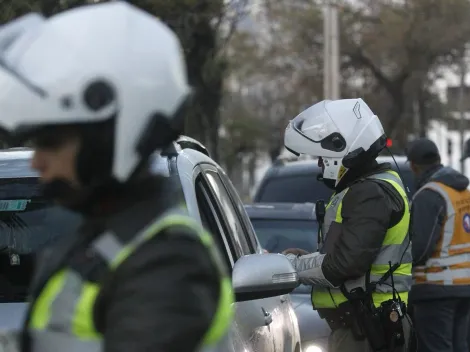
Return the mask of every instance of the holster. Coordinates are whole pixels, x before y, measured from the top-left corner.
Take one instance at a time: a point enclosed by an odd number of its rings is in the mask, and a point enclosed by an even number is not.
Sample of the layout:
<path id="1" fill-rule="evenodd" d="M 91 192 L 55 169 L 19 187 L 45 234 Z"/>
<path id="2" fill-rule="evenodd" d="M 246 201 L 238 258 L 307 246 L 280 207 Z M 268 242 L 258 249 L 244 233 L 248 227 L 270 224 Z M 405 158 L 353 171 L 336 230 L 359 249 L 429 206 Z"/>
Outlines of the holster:
<path id="1" fill-rule="evenodd" d="M 356 303 L 358 306 L 356 311 L 358 323 L 361 327 L 367 340 L 368 340 L 372 350 L 377 351 L 382 351 L 387 349 L 388 345 L 384 329 L 382 318 L 380 312 L 372 306 L 365 305 L 361 302 Z"/>
<path id="2" fill-rule="evenodd" d="M 332 332 L 341 328 L 347 328 L 351 330 L 356 340 L 364 340 L 365 336 L 357 318 L 354 308 L 351 302 L 348 301 L 341 304 L 336 308 L 332 309 L 319 309 L 317 310 L 321 318 L 325 320 L 328 324 Z"/>
<path id="3" fill-rule="evenodd" d="M 355 323 L 351 328 L 354 338 L 359 341 L 367 339 L 371 347 L 375 351 L 380 351 L 386 349 L 388 346 L 383 324 L 382 317 L 379 310 L 376 309 L 374 305 L 371 292 L 366 292 L 360 288 L 347 292 L 344 286 L 340 289 L 349 300 L 341 305 L 348 303 L 352 309 L 353 315 L 353 319 Z"/>

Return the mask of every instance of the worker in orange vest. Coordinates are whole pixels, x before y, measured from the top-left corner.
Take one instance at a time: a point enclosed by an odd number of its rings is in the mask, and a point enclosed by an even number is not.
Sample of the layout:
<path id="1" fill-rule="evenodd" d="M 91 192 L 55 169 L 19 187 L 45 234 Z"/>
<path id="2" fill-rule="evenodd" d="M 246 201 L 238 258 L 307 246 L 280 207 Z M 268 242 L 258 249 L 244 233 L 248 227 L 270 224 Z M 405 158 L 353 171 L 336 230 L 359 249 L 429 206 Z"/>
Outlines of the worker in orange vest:
<path id="1" fill-rule="evenodd" d="M 442 165 L 438 148 L 431 140 L 424 138 L 412 142 L 407 149 L 407 156 L 416 179 L 417 190 L 412 200 L 412 244 L 413 266 L 413 285 L 408 299 L 413 306 L 415 325 L 418 341 L 418 350 L 429 352 L 468 352 L 467 336 L 469 329 L 470 305 L 470 195 L 468 178 L 457 171 Z"/>

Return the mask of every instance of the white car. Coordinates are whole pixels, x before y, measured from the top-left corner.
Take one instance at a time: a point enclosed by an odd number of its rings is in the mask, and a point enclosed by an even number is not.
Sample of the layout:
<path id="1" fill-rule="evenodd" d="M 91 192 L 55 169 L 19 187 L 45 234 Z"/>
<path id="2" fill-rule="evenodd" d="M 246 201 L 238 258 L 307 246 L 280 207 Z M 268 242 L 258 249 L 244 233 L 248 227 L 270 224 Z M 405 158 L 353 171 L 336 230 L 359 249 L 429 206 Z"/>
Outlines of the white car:
<path id="1" fill-rule="evenodd" d="M 289 261 L 280 254 L 264 254 L 239 196 L 225 173 L 205 152 L 205 148 L 193 140 L 185 138 L 161 155 L 155 156 L 152 166 L 154 172 L 171 178 L 184 194 L 190 215 L 211 231 L 232 273 L 232 281 L 237 299 L 235 306 L 235 318 L 230 333 L 232 347 L 226 352 L 301 352 L 300 337 L 297 319 L 288 294 L 298 285 L 297 276 Z M 32 151 L 9 150 L 0 152 L 0 209 L 12 206 L 21 206 L 19 211 L 0 211 L 0 275 L 0 330 L 14 330 L 20 327 L 26 308 L 26 293 L 33 265 L 32 257 L 35 252 L 61 234 L 64 227 L 72 231 L 79 221 L 76 215 L 49 205 L 42 200 L 37 183 L 37 174 L 28 167 Z M 12 204 L 15 198 L 17 202 L 27 199 L 27 203 Z M 2 199 L 10 201 L 2 203 Z"/>

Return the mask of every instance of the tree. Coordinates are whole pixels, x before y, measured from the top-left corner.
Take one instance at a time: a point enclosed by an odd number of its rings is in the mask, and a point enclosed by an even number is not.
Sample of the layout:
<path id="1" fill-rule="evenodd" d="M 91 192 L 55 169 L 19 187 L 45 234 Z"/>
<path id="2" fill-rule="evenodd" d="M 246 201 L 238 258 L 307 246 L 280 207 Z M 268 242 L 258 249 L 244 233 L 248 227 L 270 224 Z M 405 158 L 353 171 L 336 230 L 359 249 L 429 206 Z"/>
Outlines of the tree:
<path id="1" fill-rule="evenodd" d="M 286 3 L 279 1 L 268 7 L 259 17 L 254 19 L 258 26 L 249 30 L 237 32 L 230 44 L 229 59 L 230 73 L 236 82 L 239 89 L 244 91 L 246 96 L 250 96 L 250 109 L 253 117 L 262 122 L 264 133 L 260 136 L 265 139 L 263 146 L 263 151 L 267 151 L 273 162 L 283 149 L 283 134 L 288 121 L 300 112 L 301 107 L 312 104 L 322 93 L 321 57 L 314 55 L 307 56 L 301 53 L 292 51 L 293 43 L 296 39 L 294 31 L 285 31 L 288 23 L 294 17 L 289 12 L 297 10 Z"/>
<path id="2" fill-rule="evenodd" d="M 25 0 L 5 0 L 0 2 L 0 24 L 3 24 L 13 19 L 33 11 L 39 11 L 38 3 L 33 1 Z"/>
<path id="3" fill-rule="evenodd" d="M 368 69 L 380 85 L 390 95 L 389 112 L 385 122 L 386 131 L 393 136 L 397 131 L 397 127 L 402 119 L 407 116 L 411 105 L 409 100 L 417 100 L 422 105 L 426 96 L 432 97 L 428 89 L 430 72 L 443 58 L 452 58 L 465 43 L 470 35 L 470 3 L 465 0 L 440 1 L 436 0 L 411 0 L 403 2 L 377 1 L 362 1 L 361 6 L 343 5 L 343 12 L 341 18 L 342 33 L 341 40 L 346 65 Z"/>
<path id="4" fill-rule="evenodd" d="M 409 0 L 405 1 L 371 0 L 347 1 L 338 1 L 340 9 L 341 72 L 342 76 L 341 88 L 343 97 L 364 97 L 381 119 L 388 134 L 404 142 L 406 138 L 404 127 L 412 126 L 408 120 L 417 112 L 423 125 L 428 120 L 431 109 L 436 109 L 441 115 L 442 106 L 431 88 L 435 74 L 444 65 L 452 64 L 464 44 L 470 36 L 470 3 L 466 0 L 441 1 L 437 0 Z M 313 87 L 303 86 L 312 92 L 311 96 L 320 99 L 323 93 L 319 92 L 323 63 L 322 1 L 300 0 L 293 2 L 284 2 L 267 0 L 268 12 L 276 34 L 283 36 L 282 51 L 298 63 L 302 63 L 303 77 L 317 76 Z M 424 132 L 426 126 L 422 126 L 420 133 Z"/>
<path id="5" fill-rule="evenodd" d="M 254 173 L 257 161 L 260 155 L 265 148 L 266 138 L 266 130 L 262 121 L 254 115 L 253 102 L 250 96 L 243 95 L 241 92 L 225 92 L 221 112 L 221 117 L 223 122 L 223 126 L 221 136 L 220 150 L 221 162 L 229 177 L 240 192 L 248 193 L 249 189 L 254 183 Z M 249 176 L 248 182 L 245 182 L 243 176 L 245 170 L 247 170 Z"/>

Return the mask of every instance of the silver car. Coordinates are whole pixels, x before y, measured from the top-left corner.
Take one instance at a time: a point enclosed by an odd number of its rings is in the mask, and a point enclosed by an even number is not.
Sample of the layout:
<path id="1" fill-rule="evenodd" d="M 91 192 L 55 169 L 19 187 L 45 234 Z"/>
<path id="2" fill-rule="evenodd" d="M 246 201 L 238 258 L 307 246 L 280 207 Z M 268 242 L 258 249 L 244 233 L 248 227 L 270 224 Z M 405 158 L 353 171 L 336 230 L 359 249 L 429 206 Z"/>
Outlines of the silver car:
<path id="1" fill-rule="evenodd" d="M 240 199 L 225 173 L 207 154 L 203 146 L 190 139 L 185 139 L 160 155 L 156 155 L 152 164 L 153 171 L 171 178 L 183 193 L 191 216 L 198 220 L 212 232 L 232 272 L 232 280 L 236 296 L 234 323 L 230 331 L 230 349 L 226 352 L 301 352 L 300 335 L 297 320 L 289 294 L 298 283 L 296 274 L 289 261 L 282 255 L 264 254 Z M 0 329 L 16 330 L 20 327 L 26 308 L 26 294 L 33 268 L 32 255 L 62 234 L 64 228 L 73 231 L 80 221 L 79 216 L 49 205 L 41 199 L 36 174 L 28 167 L 32 151 L 0 151 L 0 227 L 3 231 L 0 240 L 0 259 L 2 263 L 0 275 Z M 27 204 L 1 203 L 2 198 L 15 201 L 28 200 Z M 16 204 L 22 206 L 19 211 L 1 211 Z"/>
<path id="2" fill-rule="evenodd" d="M 317 249 L 317 239 L 318 225 L 315 214 L 315 205 L 310 203 L 257 203 L 245 206 L 263 248 L 269 253 L 279 253 L 289 248 L 300 248 L 314 253 Z M 311 286 L 301 285 L 290 294 L 299 323 L 303 352 L 322 352 L 327 351 L 327 341 L 331 331 L 327 323 L 319 317 L 318 313 L 312 308 L 311 297 Z"/>

